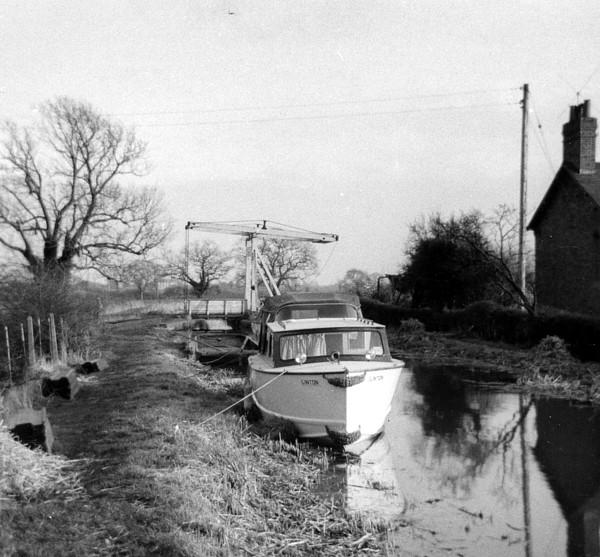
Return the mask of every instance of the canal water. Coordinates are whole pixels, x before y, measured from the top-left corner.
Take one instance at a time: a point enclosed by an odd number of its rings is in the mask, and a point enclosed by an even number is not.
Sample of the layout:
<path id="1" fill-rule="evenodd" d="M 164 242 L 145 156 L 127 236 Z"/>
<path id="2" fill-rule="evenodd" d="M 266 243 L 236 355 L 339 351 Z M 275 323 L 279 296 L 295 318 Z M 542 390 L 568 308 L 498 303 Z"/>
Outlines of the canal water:
<path id="1" fill-rule="evenodd" d="M 465 382 L 451 369 L 416 368 L 404 371 L 383 436 L 356 461 L 334 466 L 324 482 L 328 495 L 342 500 L 349 510 L 397 521 L 401 525 L 393 536 L 401 555 L 521 556 L 558 557 L 600 557 L 600 409 L 559 399 L 536 397 Z"/>

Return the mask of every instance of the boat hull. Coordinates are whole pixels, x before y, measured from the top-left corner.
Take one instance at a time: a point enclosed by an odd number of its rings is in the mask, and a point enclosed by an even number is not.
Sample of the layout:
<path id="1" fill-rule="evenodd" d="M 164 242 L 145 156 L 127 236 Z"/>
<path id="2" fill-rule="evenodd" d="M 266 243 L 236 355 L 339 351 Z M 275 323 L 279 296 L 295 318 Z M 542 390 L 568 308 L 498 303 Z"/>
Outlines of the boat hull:
<path id="1" fill-rule="evenodd" d="M 268 368 L 265 358 L 258 355 L 249 358 L 249 380 L 253 395 L 253 402 L 267 418 L 274 418 L 291 422 L 300 438 L 319 440 L 343 447 L 352 452 L 362 446 L 367 447 L 369 441 L 377 437 L 383 430 L 399 380 L 404 363 L 398 360 L 387 362 L 345 362 L 341 365 L 317 363 L 279 368 Z"/>

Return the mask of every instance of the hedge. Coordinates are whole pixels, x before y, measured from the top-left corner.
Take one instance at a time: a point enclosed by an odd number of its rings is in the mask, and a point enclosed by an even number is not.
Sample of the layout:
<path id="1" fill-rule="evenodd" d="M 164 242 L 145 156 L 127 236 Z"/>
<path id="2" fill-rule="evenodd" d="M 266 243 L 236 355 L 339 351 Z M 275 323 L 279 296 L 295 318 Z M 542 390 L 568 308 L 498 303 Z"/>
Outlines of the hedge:
<path id="1" fill-rule="evenodd" d="M 532 346 L 549 336 L 557 336 L 563 339 L 574 356 L 584 360 L 600 361 L 600 319 L 590 316 L 568 313 L 550 313 L 538 312 L 533 316 L 516 308 L 509 308 L 487 301 L 477 302 L 463 309 L 438 312 L 428 309 L 420 309 L 404 308 L 366 298 L 360 298 L 364 317 L 389 326 L 397 325 L 408 319 L 417 319 L 423 323 L 427 331 L 458 332 L 488 340 L 498 341 L 525 346 Z"/>

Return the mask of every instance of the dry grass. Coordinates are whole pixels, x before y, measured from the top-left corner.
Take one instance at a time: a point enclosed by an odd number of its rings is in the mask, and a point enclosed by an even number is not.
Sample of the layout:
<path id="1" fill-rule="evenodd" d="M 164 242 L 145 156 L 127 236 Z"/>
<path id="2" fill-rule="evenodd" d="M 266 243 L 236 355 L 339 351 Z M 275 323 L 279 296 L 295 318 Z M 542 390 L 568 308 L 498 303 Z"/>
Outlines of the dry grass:
<path id="1" fill-rule="evenodd" d="M 525 370 L 518 383 L 528 390 L 532 391 L 596 403 L 600 403 L 600 364 L 580 362 L 569 353 L 563 340 L 557 337 L 546 337 L 535 347 L 531 351 L 531 358 L 524 363 Z"/>
<path id="2" fill-rule="evenodd" d="M 49 455 L 43 452 L 30 449 L 13 439 L 4 425 L 0 421 L 0 500 L 5 502 L 12 501 L 31 501 L 39 498 L 60 497 L 73 497 L 80 493 L 82 489 L 77 474 L 73 468 L 74 463 L 61 456 Z"/>
<path id="3" fill-rule="evenodd" d="M 361 545 L 373 548 L 381 546 L 388 524 L 364 521 L 359 517 L 346 516 L 344 510 L 317 496 L 311 491 L 319 476 L 319 454 L 279 440 L 268 442 L 249 433 L 247 424 L 243 418 L 235 423 L 230 418 L 199 430 L 191 424 L 175 424 L 173 437 L 177 466 L 153 470 L 154 479 L 161 483 L 168 483 L 180 495 L 173 508 L 174 534 L 188 554 L 221 555 L 224 549 L 233 554 L 260 555 L 299 555 L 303 554 L 330 555 L 346 555 L 362 538 Z"/>
<path id="4" fill-rule="evenodd" d="M 39 516 L 41 512 L 33 513 L 23 513 L 23 509 L 35 508 L 41 510 L 43 521 L 44 513 L 41 507 L 49 510 L 55 507 L 63 507 L 70 501 L 80 499 L 85 496 L 76 468 L 80 463 L 68 460 L 64 457 L 49 455 L 39 450 L 30 450 L 13 439 L 4 425 L 0 421 L 0 517 L 2 524 L 0 531 L 0 555 L 43 555 L 43 546 L 36 544 L 23 554 L 24 546 L 20 540 L 22 534 L 29 535 L 29 530 L 37 527 L 37 522 L 32 523 L 35 515 Z M 24 514 L 28 516 L 28 524 L 21 520 Z"/>

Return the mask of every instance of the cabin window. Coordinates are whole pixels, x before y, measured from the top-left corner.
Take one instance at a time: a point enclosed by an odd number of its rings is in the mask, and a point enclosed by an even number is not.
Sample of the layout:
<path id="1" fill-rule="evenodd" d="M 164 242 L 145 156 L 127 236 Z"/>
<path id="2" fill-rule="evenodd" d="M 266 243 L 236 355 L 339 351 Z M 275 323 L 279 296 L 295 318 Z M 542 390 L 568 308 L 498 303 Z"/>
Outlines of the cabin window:
<path id="1" fill-rule="evenodd" d="M 279 356 L 283 360 L 292 360 L 301 354 L 305 354 L 307 358 L 323 356 L 329 356 L 336 351 L 343 356 L 364 356 L 368 351 L 375 356 L 382 356 L 384 352 L 383 344 L 380 332 L 371 330 L 346 330 L 342 331 L 303 333 L 281 336 L 279 344 L 280 352 Z"/>
<path id="2" fill-rule="evenodd" d="M 308 304 L 298 307 L 291 306 L 282 308 L 277 314 L 277 320 L 281 321 L 299 319 L 338 318 L 348 318 L 355 319 L 359 318 L 356 308 L 347 304 L 321 304 L 309 305 Z"/>

